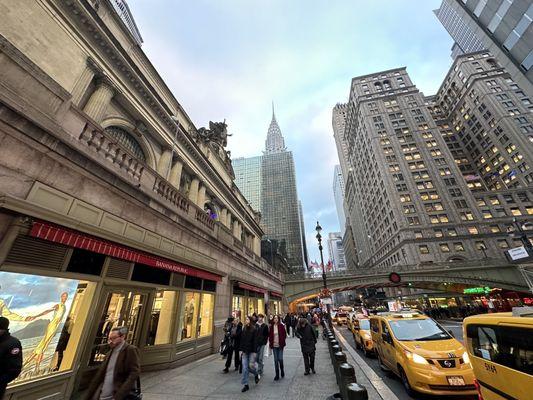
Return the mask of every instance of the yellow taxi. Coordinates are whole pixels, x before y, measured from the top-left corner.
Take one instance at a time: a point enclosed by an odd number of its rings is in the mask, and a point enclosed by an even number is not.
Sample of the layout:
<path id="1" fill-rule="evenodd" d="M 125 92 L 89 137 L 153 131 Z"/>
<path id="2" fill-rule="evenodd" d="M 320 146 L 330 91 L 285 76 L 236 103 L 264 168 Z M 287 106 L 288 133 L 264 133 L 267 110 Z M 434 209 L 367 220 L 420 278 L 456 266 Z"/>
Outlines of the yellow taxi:
<path id="1" fill-rule="evenodd" d="M 465 342 L 474 372 L 480 400 L 490 400 L 511 399 L 524 400 L 533 398 L 533 308 L 529 307 L 513 308 L 513 312 L 478 315 L 469 317 L 464 320 L 463 327 Z"/>
<path id="2" fill-rule="evenodd" d="M 340 310 L 339 310 L 336 315 L 336 322 L 339 326 L 347 323 L 349 316 L 348 312 Z"/>
<path id="3" fill-rule="evenodd" d="M 451 395 L 473 395 L 477 394 L 474 382 L 474 376 L 467 352 L 461 343 L 457 340 L 434 320 L 416 311 L 410 310 L 397 312 L 383 313 L 370 317 L 370 329 L 380 367 L 386 371 L 390 371 L 400 377 L 407 392 L 412 395 L 416 392 L 431 394 L 440 396 Z"/>
<path id="4" fill-rule="evenodd" d="M 374 345 L 371 334 L 370 329 L 370 320 L 366 317 L 356 317 L 352 318 L 351 323 L 351 329 L 356 347 L 362 350 L 365 356 L 368 357 L 374 352 Z"/>

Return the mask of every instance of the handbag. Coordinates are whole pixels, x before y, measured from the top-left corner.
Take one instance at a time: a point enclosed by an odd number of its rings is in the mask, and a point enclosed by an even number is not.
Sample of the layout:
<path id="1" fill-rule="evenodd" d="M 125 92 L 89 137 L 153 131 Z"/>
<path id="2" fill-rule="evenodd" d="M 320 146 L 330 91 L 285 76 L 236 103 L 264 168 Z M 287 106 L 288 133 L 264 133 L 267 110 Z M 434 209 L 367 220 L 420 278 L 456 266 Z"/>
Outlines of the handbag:
<path id="1" fill-rule="evenodd" d="M 124 400 L 142 400 L 143 396 L 141 391 L 141 387 L 140 378 L 138 377 L 136 382 L 136 386 L 130 393 L 125 396 Z"/>

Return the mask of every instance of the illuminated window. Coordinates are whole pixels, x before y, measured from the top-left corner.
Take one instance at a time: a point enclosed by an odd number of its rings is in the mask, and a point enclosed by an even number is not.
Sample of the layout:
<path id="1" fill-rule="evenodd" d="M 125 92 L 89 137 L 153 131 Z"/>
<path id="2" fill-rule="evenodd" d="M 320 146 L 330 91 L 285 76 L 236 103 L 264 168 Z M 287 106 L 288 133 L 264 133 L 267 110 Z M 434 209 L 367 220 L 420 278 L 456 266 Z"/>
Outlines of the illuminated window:
<path id="1" fill-rule="evenodd" d="M 429 254 L 429 249 L 427 245 L 419 245 L 419 252 L 422 254 Z"/>
<path id="2" fill-rule="evenodd" d="M 479 234 L 479 232 L 477 228 L 472 226 L 467 228 L 469 233 L 473 235 L 475 235 Z"/>
<path id="3" fill-rule="evenodd" d="M 442 244 L 439 244 L 440 251 L 443 252 L 450 252 L 450 248 L 449 248 L 448 244 L 444 243 L 440 243 Z"/>
<path id="4" fill-rule="evenodd" d="M 171 337 L 172 327 L 174 323 L 174 309 L 178 296 L 179 292 L 175 291 L 162 291 L 156 292 L 150 318 L 149 328 L 147 338 L 147 345 L 154 345 L 167 344 L 171 343 Z"/>
<path id="5" fill-rule="evenodd" d="M 199 328 L 198 326 L 199 337 L 210 335 L 212 334 L 213 327 L 214 305 L 214 294 L 201 293 L 201 302 L 199 320 Z"/>
<path id="6" fill-rule="evenodd" d="M 196 338 L 198 318 L 198 314 L 200 299 L 200 293 L 192 292 L 185 292 L 182 300 L 180 313 L 178 313 L 180 320 L 177 342 L 184 340 Z"/>
<path id="7" fill-rule="evenodd" d="M 447 230 L 448 237 L 449 236 L 457 236 L 457 231 L 453 228 L 451 228 Z"/>
<path id="8" fill-rule="evenodd" d="M 522 214 L 521 210 L 517 207 L 512 207 L 511 209 L 510 207 L 511 213 L 512 215 L 517 216 L 523 215 Z"/>

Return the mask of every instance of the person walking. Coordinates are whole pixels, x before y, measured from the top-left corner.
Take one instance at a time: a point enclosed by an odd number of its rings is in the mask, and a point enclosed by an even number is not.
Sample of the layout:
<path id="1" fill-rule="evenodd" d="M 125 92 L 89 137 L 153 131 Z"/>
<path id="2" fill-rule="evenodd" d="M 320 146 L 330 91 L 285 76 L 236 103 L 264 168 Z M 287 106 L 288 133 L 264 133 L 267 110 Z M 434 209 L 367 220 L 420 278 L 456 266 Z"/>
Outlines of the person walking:
<path id="1" fill-rule="evenodd" d="M 280 322 L 280 317 L 275 315 L 269 329 L 269 346 L 272 351 L 274 360 L 275 374 L 274 381 L 279 380 L 279 374 L 281 371 L 281 378 L 284 378 L 285 374 L 284 371 L 283 350 L 286 344 L 287 331 L 283 323 Z"/>
<path id="2" fill-rule="evenodd" d="M 239 355 L 240 347 L 240 342 L 242 331 L 242 324 L 238 318 L 234 318 L 230 329 L 229 338 L 229 346 L 227 350 L 227 356 L 225 366 L 223 370 L 224 373 L 228 373 L 231 365 L 232 360 L 232 356 L 234 356 L 235 371 L 239 370 L 240 364 L 240 359 Z"/>
<path id="3" fill-rule="evenodd" d="M 317 313 L 314 313 L 312 319 L 312 326 L 314 330 L 315 334 L 315 335 L 318 339 L 319 335 L 319 333 L 320 319 Z"/>
<path id="4" fill-rule="evenodd" d="M 315 353 L 316 349 L 315 345 L 317 341 L 315 334 L 313 329 L 305 317 L 299 319 L 298 327 L 296 333 L 296 335 L 300 340 L 301 349 L 304 361 L 305 369 L 304 375 L 309 375 L 311 370 L 315 374 L 315 369 L 314 365 L 315 359 Z"/>
<path id="5" fill-rule="evenodd" d="M 258 345 L 257 354 L 257 371 L 259 376 L 263 375 L 264 364 L 263 361 L 264 353 L 269 336 L 269 326 L 265 323 L 263 314 L 259 314 L 257 324 L 257 347 Z"/>
<path id="6" fill-rule="evenodd" d="M 10 335 L 9 330 L 9 319 L 0 316 L 0 400 L 4 399 L 3 398 L 8 384 L 20 375 L 22 368 L 22 347 L 20 341 L 16 338 Z"/>
<path id="7" fill-rule="evenodd" d="M 255 366 L 255 362 L 257 347 L 257 336 L 255 323 L 253 317 L 249 316 L 246 319 L 245 324 L 242 330 L 240 345 L 242 369 L 242 377 L 241 382 L 243 385 L 242 392 L 248 391 L 249 387 L 248 383 L 249 379 L 249 373 L 254 374 L 256 384 L 259 383 L 260 377 Z"/>
<path id="8" fill-rule="evenodd" d="M 284 318 L 283 321 L 286 327 L 287 333 L 288 334 L 290 334 L 291 326 L 292 328 L 293 317 L 291 313 L 287 313 Z"/>
<path id="9" fill-rule="evenodd" d="M 291 314 L 291 335 L 294 339 L 298 323 L 299 320 L 297 315 L 293 314 Z"/>
<path id="10" fill-rule="evenodd" d="M 124 400 L 134 389 L 140 374 L 140 361 L 138 349 L 134 346 L 127 343 L 125 340 L 128 329 L 125 327 L 116 327 L 110 330 L 108 341 L 111 350 L 106 354 L 106 358 L 97 371 L 84 397 L 85 400 Z"/>

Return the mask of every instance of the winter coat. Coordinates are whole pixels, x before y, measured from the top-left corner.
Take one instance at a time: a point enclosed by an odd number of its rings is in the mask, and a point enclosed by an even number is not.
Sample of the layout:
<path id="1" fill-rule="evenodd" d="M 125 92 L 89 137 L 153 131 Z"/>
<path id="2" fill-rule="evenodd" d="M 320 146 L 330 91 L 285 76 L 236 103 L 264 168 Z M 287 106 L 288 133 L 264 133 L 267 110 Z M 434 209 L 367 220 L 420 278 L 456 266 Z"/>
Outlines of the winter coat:
<path id="1" fill-rule="evenodd" d="M 230 341 L 229 343 L 231 347 L 235 349 L 239 349 L 240 347 L 240 343 L 242 332 L 242 330 L 243 326 L 241 322 L 239 322 L 234 330 L 234 325 L 230 330 Z"/>
<path id="2" fill-rule="evenodd" d="M 278 323 L 278 332 L 279 348 L 283 349 L 286 345 L 286 338 L 287 334 L 286 332 L 285 325 L 281 323 Z M 269 345 L 270 348 L 273 348 L 274 340 L 274 324 L 271 324 L 269 328 L 269 333 L 268 337 Z"/>
<path id="3" fill-rule="evenodd" d="M 253 353 L 257 352 L 258 345 L 257 344 L 257 334 L 255 324 L 250 326 L 245 326 L 242 328 L 242 332 L 240 340 L 240 346 L 239 350 L 247 354 Z"/>
<path id="4" fill-rule="evenodd" d="M 296 331 L 296 335 L 300 340 L 301 349 L 302 353 L 313 353 L 316 349 L 315 345 L 317 340 L 314 330 L 310 324 L 306 323 L 303 327 L 299 325 Z"/>
<path id="5" fill-rule="evenodd" d="M 257 330 L 257 345 L 258 347 L 264 345 L 266 345 L 268 340 L 269 334 L 269 326 L 265 323 L 261 324 L 263 325 L 256 324 Z"/>

